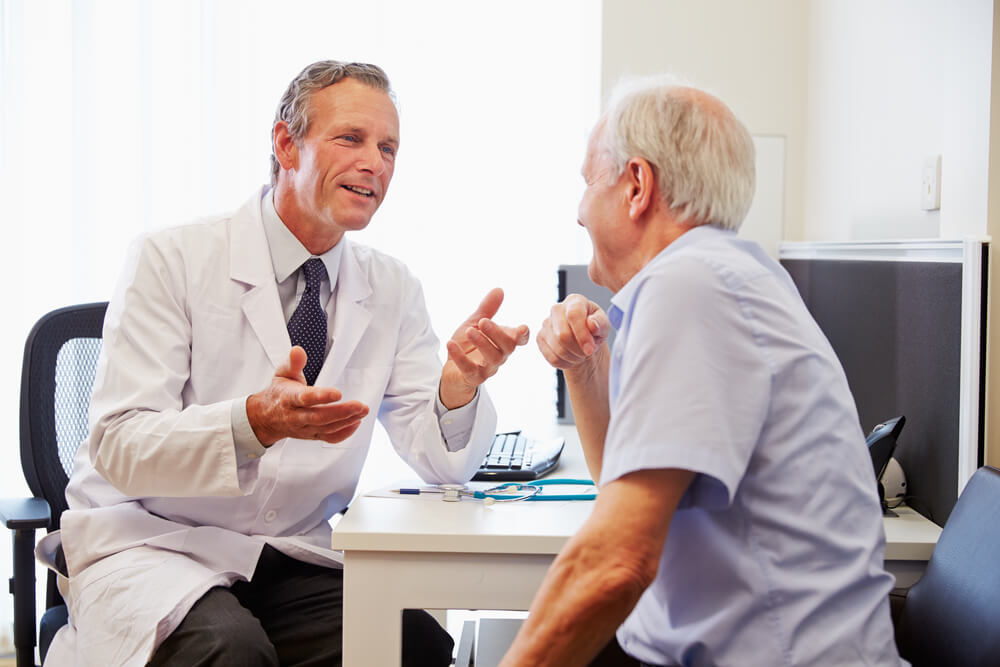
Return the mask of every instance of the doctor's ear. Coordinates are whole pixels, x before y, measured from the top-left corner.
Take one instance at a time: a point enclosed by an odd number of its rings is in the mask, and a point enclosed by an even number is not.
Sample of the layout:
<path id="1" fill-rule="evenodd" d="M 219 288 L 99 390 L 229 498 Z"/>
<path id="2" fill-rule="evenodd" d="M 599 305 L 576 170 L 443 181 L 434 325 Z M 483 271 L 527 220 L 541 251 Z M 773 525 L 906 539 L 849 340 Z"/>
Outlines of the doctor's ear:
<path id="1" fill-rule="evenodd" d="M 289 131 L 287 121 L 278 121 L 273 128 L 273 145 L 274 155 L 283 169 L 288 170 L 297 166 L 298 150 L 297 142 Z"/>
<path id="2" fill-rule="evenodd" d="M 633 158 L 628 161 L 623 175 L 626 185 L 626 195 L 630 218 L 634 220 L 641 218 L 655 200 L 657 188 L 655 173 L 650 163 L 642 158 Z"/>

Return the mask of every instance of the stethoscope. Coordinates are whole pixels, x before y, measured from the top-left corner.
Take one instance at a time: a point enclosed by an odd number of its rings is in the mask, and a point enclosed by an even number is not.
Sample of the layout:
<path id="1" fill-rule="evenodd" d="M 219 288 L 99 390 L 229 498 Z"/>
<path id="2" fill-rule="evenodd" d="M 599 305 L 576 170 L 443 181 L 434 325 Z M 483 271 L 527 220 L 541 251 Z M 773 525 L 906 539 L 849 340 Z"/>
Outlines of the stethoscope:
<path id="1" fill-rule="evenodd" d="M 509 482 L 481 490 L 473 490 L 461 484 L 440 484 L 430 488 L 412 489 L 398 489 L 400 494 L 441 493 L 445 502 L 458 502 L 464 497 L 483 501 L 485 505 L 497 502 L 526 501 L 562 501 L 593 500 L 597 498 L 597 493 L 543 493 L 543 487 L 551 485 L 595 486 L 592 480 L 581 479 L 544 479 L 524 483 L 516 482 Z"/>

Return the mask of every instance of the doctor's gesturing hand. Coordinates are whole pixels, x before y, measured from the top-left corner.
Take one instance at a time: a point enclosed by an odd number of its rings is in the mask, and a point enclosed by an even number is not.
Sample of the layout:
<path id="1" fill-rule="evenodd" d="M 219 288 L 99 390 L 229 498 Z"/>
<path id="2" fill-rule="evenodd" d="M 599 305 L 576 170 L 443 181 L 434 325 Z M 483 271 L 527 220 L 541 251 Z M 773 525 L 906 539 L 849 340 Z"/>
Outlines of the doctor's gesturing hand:
<path id="1" fill-rule="evenodd" d="M 494 288 L 484 298 L 474 313 L 461 324 L 447 343 L 448 359 L 443 368 L 439 391 L 441 401 L 448 410 L 467 405 L 474 397 L 479 385 L 494 374 L 516 348 L 526 344 L 529 338 L 529 328 L 525 325 L 510 327 L 499 325 L 492 320 L 503 301 L 504 295 L 502 288 Z"/>
<path id="2" fill-rule="evenodd" d="M 342 394 L 336 388 L 307 386 L 303 371 L 308 356 L 301 346 L 293 346 L 290 352 L 288 361 L 277 369 L 270 385 L 262 391 L 248 397 L 246 404 L 248 420 L 260 443 L 267 447 L 286 437 L 324 441 L 332 443 L 342 442 L 353 434 L 369 411 L 368 406 L 355 400 L 341 402 Z"/>

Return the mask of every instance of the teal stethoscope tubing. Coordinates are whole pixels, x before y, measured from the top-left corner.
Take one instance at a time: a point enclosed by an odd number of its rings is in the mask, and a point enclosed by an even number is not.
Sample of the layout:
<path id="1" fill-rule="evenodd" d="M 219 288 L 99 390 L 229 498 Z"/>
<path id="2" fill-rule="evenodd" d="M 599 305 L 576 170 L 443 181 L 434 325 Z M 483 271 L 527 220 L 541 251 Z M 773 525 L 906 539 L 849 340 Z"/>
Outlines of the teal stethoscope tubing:
<path id="1" fill-rule="evenodd" d="M 594 486 L 594 481 L 582 479 L 543 479 L 524 483 L 514 482 L 508 482 L 484 491 L 476 491 L 472 494 L 474 498 L 479 499 L 491 498 L 495 500 L 512 500 L 511 496 L 506 494 L 492 493 L 510 488 L 519 489 L 526 487 L 536 487 L 538 491 L 532 491 L 531 495 L 518 499 L 529 501 L 560 501 L 595 500 L 598 494 L 544 494 L 542 487 L 549 485 L 571 485 Z"/>

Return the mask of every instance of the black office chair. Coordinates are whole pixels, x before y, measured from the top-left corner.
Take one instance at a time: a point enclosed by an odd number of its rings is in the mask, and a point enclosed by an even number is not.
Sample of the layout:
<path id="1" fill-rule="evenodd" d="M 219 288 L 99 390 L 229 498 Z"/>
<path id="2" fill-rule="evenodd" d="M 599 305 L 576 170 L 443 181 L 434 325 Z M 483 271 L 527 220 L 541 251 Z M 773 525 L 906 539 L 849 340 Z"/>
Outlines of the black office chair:
<path id="1" fill-rule="evenodd" d="M 20 401 L 20 453 L 22 468 L 33 498 L 0 500 L 0 518 L 13 533 L 13 575 L 10 589 L 14 597 L 14 641 L 17 667 L 33 666 L 36 639 L 35 572 L 35 530 L 45 528 L 51 531 L 59 528 L 61 514 L 67 507 L 65 491 L 77 449 L 87 435 L 89 401 L 102 341 L 102 330 L 107 302 L 68 306 L 45 314 L 29 333 L 24 349 Z M 55 632 L 67 622 L 66 608 L 56 586 L 55 574 L 49 571 L 46 592 L 46 608 L 38 633 L 40 654 L 43 660 Z"/>
<path id="2" fill-rule="evenodd" d="M 896 639 L 901 655 L 912 663 L 913 667 L 956 665 L 964 667 L 1000 666 L 1000 520 L 1000 470 L 985 466 L 976 471 L 961 494 L 944 526 L 924 575 L 907 593 L 896 624 Z"/>

